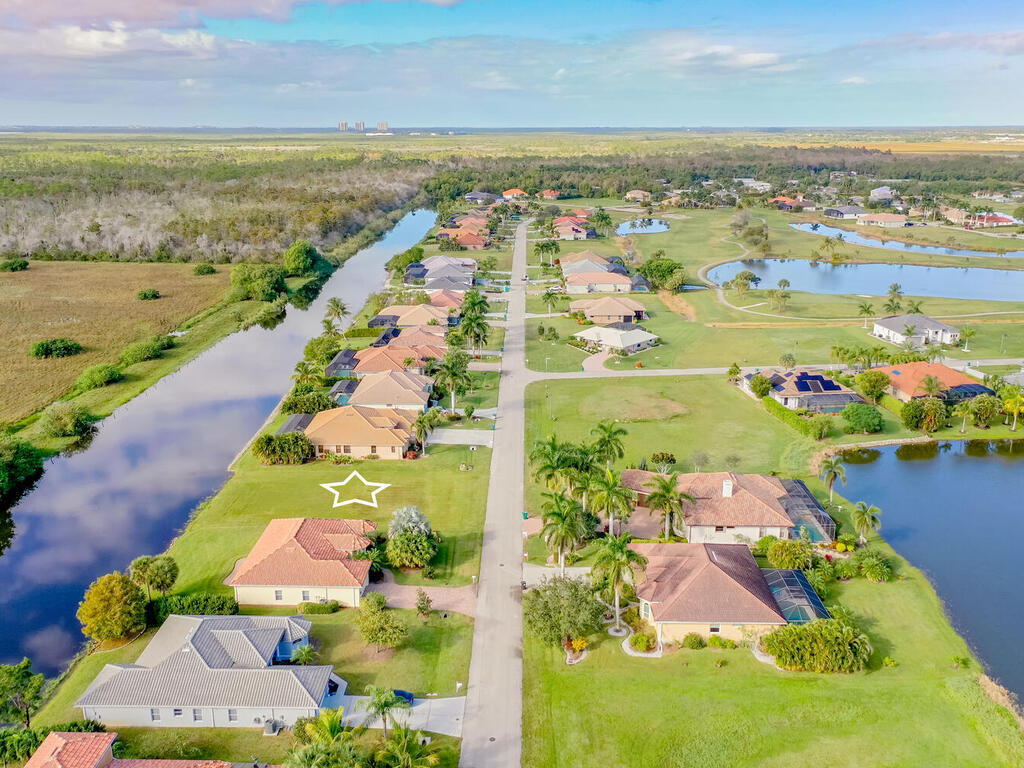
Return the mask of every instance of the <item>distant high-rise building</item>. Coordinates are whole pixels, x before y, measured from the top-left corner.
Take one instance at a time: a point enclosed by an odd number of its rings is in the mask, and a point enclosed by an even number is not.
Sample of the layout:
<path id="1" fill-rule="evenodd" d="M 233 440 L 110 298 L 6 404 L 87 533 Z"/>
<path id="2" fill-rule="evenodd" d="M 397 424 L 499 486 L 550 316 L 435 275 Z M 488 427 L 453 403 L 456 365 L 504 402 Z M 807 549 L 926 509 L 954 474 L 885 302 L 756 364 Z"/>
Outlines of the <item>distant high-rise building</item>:
<path id="1" fill-rule="evenodd" d="M 342 121 L 338 123 L 338 130 L 341 131 L 348 131 L 348 122 L 344 121 Z"/>
<path id="2" fill-rule="evenodd" d="M 378 132 L 388 132 L 388 125 L 387 121 L 377 122 L 377 128 Z"/>
<path id="3" fill-rule="evenodd" d="M 358 121 L 354 124 L 356 132 L 357 131 L 364 131 L 365 129 L 365 123 L 362 121 Z"/>

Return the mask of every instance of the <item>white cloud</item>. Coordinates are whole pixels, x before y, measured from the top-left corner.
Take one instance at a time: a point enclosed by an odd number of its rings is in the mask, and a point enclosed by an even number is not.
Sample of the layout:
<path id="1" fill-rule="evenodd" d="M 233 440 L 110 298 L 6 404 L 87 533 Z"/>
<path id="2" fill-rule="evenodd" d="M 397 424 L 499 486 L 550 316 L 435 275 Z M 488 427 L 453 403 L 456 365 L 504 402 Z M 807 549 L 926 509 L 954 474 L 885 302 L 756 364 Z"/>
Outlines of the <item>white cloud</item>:
<path id="1" fill-rule="evenodd" d="M 841 84 L 850 85 L 862 85 L 868 83 L 867 79 L 861 76 L 852 76 L 844 78 L 840 82 Z"/>

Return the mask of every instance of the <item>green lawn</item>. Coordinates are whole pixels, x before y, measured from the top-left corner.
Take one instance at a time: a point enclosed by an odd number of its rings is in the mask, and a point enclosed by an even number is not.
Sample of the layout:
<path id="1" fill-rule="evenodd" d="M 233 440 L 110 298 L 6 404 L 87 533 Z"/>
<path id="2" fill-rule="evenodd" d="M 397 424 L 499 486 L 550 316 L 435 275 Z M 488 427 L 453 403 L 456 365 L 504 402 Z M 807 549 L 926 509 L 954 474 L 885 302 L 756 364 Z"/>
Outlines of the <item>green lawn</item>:
<path id="1" fill-rule="evenodd" d="M 473 383 L 472 388 L 463 395 L 456 395 L 456 406 L 460 409 L 472 404 L 476 409 L 487 408 L 493 408 L 497 406 L 498 391 L 500 376 L 500 371 L 472 371 L 471 376 Z M 450 398 L 445 398 L 442 404 L 447 406 Z"/>
<path id="2" fill-rule="evenodd" d="M 247 452 L 235 465 L 236 472 L 219 493 L 200 507 L 191 523 L 169 550 L 178 562 L 181 573 L 175 589 L 179 591 L 207 590 L 228 591 L 222 583 L 238 559 L 245 556 L 271 519 L 290 516 L 357 517 L 374 520 L 384 529 L 396 507 L 416 504 L 429 517 L 434 528 L 444 536 L 444 542 L 434 562 L 438 579 L 427 583 L 419 573 L 395 574 L 400 583 L 467 584 L 478 571 L 488 477 L 490 450 L 482 449 L 472 453 L 473 472 L 460 472 L 458 467 L 471 456 L 466 446 L 434 446 L 427 457 L 412 461 L 365 461 L 346 466 L 319 461 L 299 466 L 263 466 Z M 332 509 L 332 496 L 319 484 L 343 480 L 356 468 L 366 480 L 392 484 L 378 495 L 379 509 L 356 505 Z"/>

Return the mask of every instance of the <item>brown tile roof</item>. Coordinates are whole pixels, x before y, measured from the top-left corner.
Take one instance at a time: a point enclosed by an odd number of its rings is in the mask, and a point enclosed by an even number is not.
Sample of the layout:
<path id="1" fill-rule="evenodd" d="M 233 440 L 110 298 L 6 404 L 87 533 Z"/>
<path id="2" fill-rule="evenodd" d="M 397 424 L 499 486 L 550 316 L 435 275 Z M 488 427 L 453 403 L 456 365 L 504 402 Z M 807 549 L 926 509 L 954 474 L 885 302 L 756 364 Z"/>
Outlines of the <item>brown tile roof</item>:
<path id="1" fill-rule="evenodd" d="M 370 445 L 405 446 L 413 439 L 411 424 L 413 420 L 409 411 L 384 408 L 373 408 L 361 406 L 344 406 L 317 413 L 304 432 L 314 444 L 331 445 Z"/>
<path id="2" fill-rule="evenodd" d="M 448 346 L 445 341 L 445 335 L 448 325 L 442 326 L 418 325 L 404 328 L 398 336 L 390 340 L 387 346 L 415 347 L 420 346 L 433 346 L 446 351 Z"/>
<path id="3" fill-rule="evenodd" d="M 447 324 L 449 313 L 448 309 L 427 304 L 417 304 L 413 305 L 391 305 L 381 310 L 377 315 L 393 315 L 398 317 L 398 326 L 426 325 L 433 320 L 443 325 Z"/>
<path id="4" fill-rule="evenodd" d="M 452 308 L 460 308 L 463 302 L 463 294 L 447 289 L 442 289 L 429 292 L 430 302 L 433 306 L 447 309 Z"/>
<path id="5" fill-rule="evenodd" d="M 580 226 L 586 226 L 590 224 L 589 220 L 587 218 L 578 216 L 561 216 L 553 220 L 553 222 L 556 226 L 560 224 L 572 224 Z"/>
<path id="6" fill-rule="evenodd" d="M 695 503 L 683 506 L 686 525 L 705 526 L 775 526 L 790 527 L 794 525 L 781 501 L 789 494 L 779 479 L 770 476 L 721 472 L 679 474 L 677 489 L 694 497 Z M 622 471 L 622 486 L 646 494 L 652 490 L 646 485 L 657 473 L 641 470 L 626 470 Z M 727 497 L 722 494 L 726 480 L 732 481 L 732 495 Z"/>
<path id="7" fill-rule="evenodd" d="M 645 305 L 630 298 L 614 296 L 607 296 L 595 299 L 580 299 L 570 303 L 570 312 L 582 311 L 588 316 L 619 316 L 632 315 L 636 312 L 646 312 Z"/>
<path id="8" fill-rule="evenodd" d="M 933 376 L 937 378 L 945 390 L 957 386 L 972 384 L 979 384 L 978 380 L 965 374 L 950 368 L 942 364 L 936 364 L 920 361 L 879 368 L 875 369 L 888 375 L 893 388 L 911 396 L 923 396 L 924 392 L 920 388 L 920 384 L 926 376 Z"/>
<path id="9" fill-rule="evenodd" d="M 785 624 L 786 621 L 748 547 L 744 544 L 634 543 L 629 547 L 648 558 L 644 580 L 635 588 L 639 597 L 650 603 L 653 619 L 659 621 L 753 624 Z"/>
<path id="10" fill-rule="evenodd" d="M 421 345 L 413 347 L 389 345 L 383 347 L 371 347 L 356 351 L 355 355 L 357 363 L 353 370 L 360 373 L 366 373 L 390 370 L 405 370 L 405 360 L 412 358 L 416 367 L 421 366 L 429 359 L 441 360 L 445 354 L 445 350 L 435 345 Z"/>
<path id="11" fill-rule="evenodd" d="M 376 530 L 376 523 L 365 520 L 300 518 L 272 519 L 248 555 L 236 569 L 229 581 L 229 585 L 294 586 L 363 586 L 369 571 L 369 560 L 352 560 L 351 553 L 367 548 L 372 543 L 368 535 Z"/>
<path id="12" fill-rule="evenodd" d="M 627 276 L 610 272 L 584 272 L 567 275 L 564 281 L 569 284 L 631 284 L 631 279 Z"/>
<path id="13" fill-rule="evenodd" d="M 572 263 L 583 260 L 589 260 L 597 262 L 607 262 L 609 261 L 590 249 L 583 250 L 583 251 L 560 254 L 557 259 L 559 264 L 568 263 Z"/>
<path id="14" fill-rule="evenodd" d="M 117 737 L 117 733 L 85 733 L 51 732 L 25 764 L 25 768 L 93 768 L 98 765 Z"/>

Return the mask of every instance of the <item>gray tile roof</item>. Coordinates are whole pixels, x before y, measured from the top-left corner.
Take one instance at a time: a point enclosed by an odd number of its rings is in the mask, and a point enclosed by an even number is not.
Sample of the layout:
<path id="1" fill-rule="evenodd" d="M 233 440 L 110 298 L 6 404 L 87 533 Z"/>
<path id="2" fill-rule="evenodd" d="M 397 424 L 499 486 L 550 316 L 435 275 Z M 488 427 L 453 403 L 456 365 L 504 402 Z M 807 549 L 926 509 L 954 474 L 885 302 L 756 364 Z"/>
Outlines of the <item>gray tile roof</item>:
<path id="1" fill-rule="evenodd" d="M 257 616 L 170 616 L 135 663 L 130 665 L 107 665 L 78 700 L 75 706 L 158 707 L 319 707 L 332 672 L 331 666 L 270 666 L 277 646 L 283 639 L 293 643 L 307 636 L 312 623 L 301 617 Z"/>
<path id="2" fill-rule="evenodd" d="M 910 325 L 914 326 L 915 333 L 919 334 L 926 331 L 933 331 L 956 332 L 957 328 L 943 323 L 930 317 L 920 314 L 907 314 L 876 319 L 874 323 L 888 329 L 902 334 L 905 326 Z"/>

